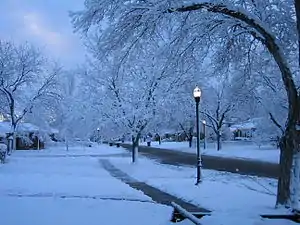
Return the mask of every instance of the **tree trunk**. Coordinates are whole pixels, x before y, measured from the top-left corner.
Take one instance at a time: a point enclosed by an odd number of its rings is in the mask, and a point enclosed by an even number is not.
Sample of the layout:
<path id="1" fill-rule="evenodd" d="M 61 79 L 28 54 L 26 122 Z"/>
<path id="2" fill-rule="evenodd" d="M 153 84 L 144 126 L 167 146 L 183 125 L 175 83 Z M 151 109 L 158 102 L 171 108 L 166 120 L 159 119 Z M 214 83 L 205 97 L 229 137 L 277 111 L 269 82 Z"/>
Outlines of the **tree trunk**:
<path id="1" fill-rule="evenodd" d="M 299 67 L 300 65 L 300 2 L 299 0 L 295 0 L 294 2 L 295 6 L 296 16 L 298 35 L 298 54 L 299 60 L 298 58 Z"/>
<path id="2" fill-rule="evenodd" d="M 299 208 L 299 201 L 300 193 L 299 195 L 300 187 L 300 153 L 298 150 L 293 156 L 292 174 L 291 185 L 291 197 L 292 195 L 291 204 L 292 208 L 298 212 L 300 211 Z"/>
<path id="3" fill-rule="evenodd" d="M 293 141 L 293 136 L 287 133 L 282 137 L 279 146 L 280 144 L 280 164 L 279 175 L 277 193 L 277 200 L 276 205 L 287 205 L 289 204 L 290 194 L 290 190 L 291 170 L 293 158 L 293 148 L 294 150 Z"/>
<path id="4" fill-rule="evenodd" d="M 191 134 L 188 139 L 189 141 L 189 148 L 192 148 L 192 144 L 193 136 Z"/>
<path id="5" fill-rule="evenodd" d="M 10 132 L 7 137 L 8 143 L 8 150 L 7 154 L 10 155 L 11 155 L 12 152 L 14 147 L 14 137 L 13 132 Z"/>
<path id="6" fill-rule="evenodd" d="M 16 132 L 14 129 L 13 134 L 13 149 L 11 150 L 15 151 L 17 148 L 17 141 Z"/>
<path id="7" fill-rule="evenodd" d="M 285 132 L 279 143 L 280 147 L 280 169 L 279 174 L 276 205 L 283 205 L 291 207 L 298 207 L 298 203 L 299 173 L 299 156 L 300 148 L 299 150 L 300 142 L 300 132 L 297 128 L 299 121 L 299 112 L 300 104 L 299 100 L 294 102 L 291 108 L 294 109 L 289 115 Z"/>
<path id="8" fill-rule="evenodd" d="M 65 141 L 66 147 L 66 151 L 69 151 L 69 144 L 67 136 L 65 136 Z"/>
<path id="9" fill-rule="evenodd" d="M 132 136 L 133 143 L 132 144 L 132 163 L 137 163 L 138 159 L 138 148 L 139 144 L 140 134 L 135 135 L 137 136 Z"/>
<path id="10" fill-rule="evenodd" d="M 17 142 L 16 137 L 17 139 L 16 130 L 17 124 L 16 124 L 14 119 L 12 119 L 11 132 L 12 130 L 11 134 L 13 139 L 12 140 L 12 148 L 10 154 L 13 150 L 14 152 L 17 148 Z"/>
<path id="11" fill-rule="evenodd" d="M 40 150 L 40 140 L 38 136 L 37 139 L 37 150 Z"/>
<path id="12" fill-rule="evenodd" d="M 218 151 L 221 150 L 221 136 L 220 131 L 218 131 L 217 136 L 217 149 Z"/>

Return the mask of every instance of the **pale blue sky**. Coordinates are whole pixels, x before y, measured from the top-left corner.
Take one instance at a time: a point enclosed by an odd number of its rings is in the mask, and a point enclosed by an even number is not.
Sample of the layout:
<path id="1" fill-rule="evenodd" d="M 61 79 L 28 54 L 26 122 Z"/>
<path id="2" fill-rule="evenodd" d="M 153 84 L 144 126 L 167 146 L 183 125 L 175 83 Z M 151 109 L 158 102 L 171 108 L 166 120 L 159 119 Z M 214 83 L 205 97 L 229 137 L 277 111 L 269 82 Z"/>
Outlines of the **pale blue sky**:
<path id="1" fill-rule="evenodd" d="M 84 0 L 0 0 L 0 39 L 6 39 L 13 40 L 18 43 L 25 41 L 35 44 L 46 52 L 46 54 L 53 58 L 61 60 L 62 64 L 68 67 L 70 67 L 79 63 L 83 62 L 85 53 L 82 42 L 80 39 L 78 34 L 74 34 L 72 28 L 68 14 L 68 10 L 75 10 L 82 9 Z"/>

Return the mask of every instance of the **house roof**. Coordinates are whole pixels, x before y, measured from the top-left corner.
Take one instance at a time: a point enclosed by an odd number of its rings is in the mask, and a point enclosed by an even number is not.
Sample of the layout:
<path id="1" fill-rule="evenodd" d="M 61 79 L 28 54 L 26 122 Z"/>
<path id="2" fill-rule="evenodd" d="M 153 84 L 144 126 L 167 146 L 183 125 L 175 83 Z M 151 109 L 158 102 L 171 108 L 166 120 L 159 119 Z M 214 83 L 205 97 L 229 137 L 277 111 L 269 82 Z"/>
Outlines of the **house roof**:
<path id="1" fill-rule="evenodd" d="M 258 123 L 263 119 L 261 118 L 254 118 L 250 119 L 244 122 L 232 125 L 231 127 L 230 125 L 230 131 L 233 131 L 231 132 L 238 130 L 248 130 L 255 129 L 257 124 Z"/>
<path id="2" fill-rule="evenodd" d="M 52 133 L 58 133 L 58 130 L 56 129 L 50 128 L 49 131 L 46 131 L 41 129 L 37 126 L 31 123 L 19 123 L 17 127 L 17 132 L 21 132 L 19 133 L 26 132 L 36 132 L 40 131 Z M 0 122 L 0 137 L 5 137 L 7 133 L 10 133 L 11 131 L 11 123 L 9 122 Z"/>
<path id="3" fill-rule="evenodd" d="M 50 133 L 54 134 L 58 134 L 59 132 L 59 130 L 54 128 L 50 128 Z"/>
<path id="4" fill-rule="evenodd" d="M 231 131 L 242 130 L 248 130 L 253 129 L 255 128 L 255 124 L 252 122 L 246 122 L 244 123 L 236 124 L 231 126 L 230 129 Z"/>
<path id="5" fill-rule="evenodd" d="M 36 132 L 40 130 L 40 128 L 33 124 L 29 123 L 20 123 L 17 127 L 17 131 L 20 132 Z"/>

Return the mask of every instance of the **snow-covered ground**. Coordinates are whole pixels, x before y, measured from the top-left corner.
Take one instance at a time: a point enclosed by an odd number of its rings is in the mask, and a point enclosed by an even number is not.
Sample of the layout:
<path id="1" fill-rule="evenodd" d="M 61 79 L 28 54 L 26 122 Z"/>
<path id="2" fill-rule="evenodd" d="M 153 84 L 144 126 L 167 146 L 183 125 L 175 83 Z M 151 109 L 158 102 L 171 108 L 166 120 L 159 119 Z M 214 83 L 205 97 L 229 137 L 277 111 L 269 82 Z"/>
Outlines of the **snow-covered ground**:
<path id="1" fill-rule="evenodd" d="M 104 146 L 97 146 L 93 148 L 72 147 L 67 153 L 63 147 L 58 147 L 40 151 L 16 151 L 9 159 L 8 163 L 0 166 L 0 212 L 1 224 L 10 225 L 30 224 L 31 225 L 51 225 L 55 224 L 59 225 L 106 224 L 112 225 L 129 224 L 168 224 L 172 209 L 162 205 L 156 204 L 148 197 L 141 192 L 131 188 L 127 185 L 109 175 L 100 165 L 97 157 L 109 157 L 113 158 L 112 153 L 119 157 L 123 150 Z"/>
<path id="2" fill-rule="evenodd" d="M 216 143 L 207 143 L 207 148 L 203 150 L 203 143 L 201 143 L 201 154 L 208 155 L 224 157 L 238 158 L 247 159 L 251 159 L 270 162 L 277 163 L 279 162 L 279 157 L 280 151 L 272 146 L 270 145 L 261 146 L 260 148 L 256 145 L 252 143 L 240 141 L 233 142 L 226 142 L 222 143 L 222 149 L 219 151 L 216 150 Z M 151 142 L 151 146 L 154 147 L 186 152 L 196 153 L 196 149 L 195 145 L 190 149 L 188 142 L 162 142 L 160 146 L 158 142 Z M 148 143 L 142 142 L 141 145 L 145 145 Z"/>
<path id="3" fill-rule="evenodd" d="M 267 179 L 248 176 L 244 176 L 223 172 L 219 172 L 208 170 L 202 170 L 203 182 L 198 186 L 194 185 L 196 180 L 195 176 L 196 168 L 178 167 L 160 164 L 148 159 L 140 158 L 138 164 L 134 165 L 130 163 L 130 158 L 113 158 L 109 160 L 118 168 L 135 178 L 176 196 L 184 199 L 195 204 L 213 211 L 212 216 L 205 217 L 201 220 L 203 225 L 226 225 L 239 224 L 250 225 L 281 224 L 281 225 L 294 224 L 293 222 L 285 220 L 269 220 L 260 218 L 258 214 L 279 213 L 287 213 L 280 209 L 275 210 L 276 192 L 277 181 L 273 179 Z"/>
<path id="4" fill-rule="evenodd" d="M 131 164 L 131 158 L 129 153 L 121 148 L 111 147 L 104 145 L 96 145 L 91 148 L 79 146 L 70 148 L 68 152 L 63 148 L 59 146 L 40 151 L 16 151 L 9 159 L 9 163 L 0 166 L 0 198 L 1 224 L 12 225 L 26 224 L 35 225 L 60 224 L 64 225 L 89 224 L 131 224 L 168 225 L 172 224 L 169 220 L 173 208 L 156 204 L 147 196 L 112 177 L 100 166 L 99 159 L 107 159 L 117 167 L 136 179 L 205 208 L 213 211 L 212 216 L 206 216 L 200 220 L 203 225 L 230 225 L 234 224 L 255 225 L 290 225 L 295 223 L 285 220 L 269 220 L 259 218 L 260 213 L 279 213 L 274 209 L 276 188 L 276 181 L 272 179 L 267 179 L 207 170 L 203 170 L 203 181 L 199 186 L 195 186 L 195 168 L 162 165 L 141 156 L 137 164 Z M 187 225 L 192 224 L 185 220 L 178 225 Z"/>

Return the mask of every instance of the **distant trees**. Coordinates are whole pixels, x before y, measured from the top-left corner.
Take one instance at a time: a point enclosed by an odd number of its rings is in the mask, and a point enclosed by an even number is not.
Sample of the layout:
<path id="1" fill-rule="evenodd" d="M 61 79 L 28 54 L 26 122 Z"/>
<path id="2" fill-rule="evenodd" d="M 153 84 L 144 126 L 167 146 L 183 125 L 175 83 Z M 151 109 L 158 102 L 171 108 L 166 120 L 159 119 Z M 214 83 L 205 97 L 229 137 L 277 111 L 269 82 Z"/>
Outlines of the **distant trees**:
<path id="1" fill-rule="evenodd" d="M 215 134 L 217 142 L 217 150 L 221 150 L 221 139 L 222 133 L 224 126 L 228 121 L 233 110 L 235 106 L 235 102 L 230 92 L 230 83 L 223 80 L 210 88 L 206 88 L 204 91 L 206 90 L 207 96 L 203 96 L 203 103 L 201 108 L 201 112 L 204 116 L 206 118 L 207 126 L 211 128 Z"/>
<path id="2" fill-rule="evenodd" d="M 192 74 L 185 74 L 182 78 L 179 86 L 174 90 L 172 90 L 172 94 L 169 96 L 168 101 L 164 110 L 163 111 L 167 115 L 165 119 L 168 122 L 167 126 L 179 131 L 185 136 L 186 140 L 188 140 L 190 149 L 192 146 L 192 141 L 194 136 L 196 123 L 195 110 L 195 101 L 193 95 L 193 90 L 195 87 L 195 79 Z"/>

